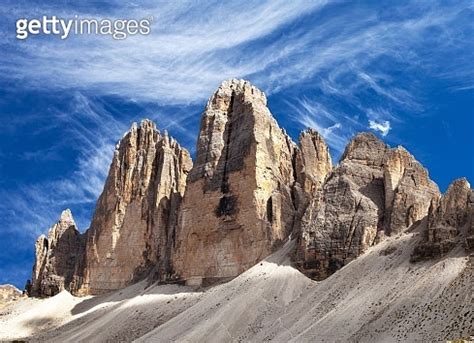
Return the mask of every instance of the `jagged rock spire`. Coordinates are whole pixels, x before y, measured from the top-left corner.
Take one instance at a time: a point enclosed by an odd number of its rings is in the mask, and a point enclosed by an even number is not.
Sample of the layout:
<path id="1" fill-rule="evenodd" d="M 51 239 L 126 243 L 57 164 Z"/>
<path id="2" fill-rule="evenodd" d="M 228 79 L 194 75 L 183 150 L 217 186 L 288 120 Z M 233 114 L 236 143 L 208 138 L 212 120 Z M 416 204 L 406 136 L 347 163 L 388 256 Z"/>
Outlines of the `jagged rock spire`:
<path id="1" fill-rule="evenodd" d="M 466 178 L 461 178 L 452 182 L 443 196 L 434 198 L 431 202 L 425 230 L 423 240 L 415 249 L 412 256 L 412 260 L 416 261 L 424 259 L 434 258 L 445 255 L 459 243 L 468 251 L 474 248 L 474 192 Z"/>
<path id="2" fill-rule="evenodd" d="M 207 284 L 216 280 L 233 278 L 268 255 L 286 239 L 292 230 L 297 211 L 292 197 L 293 185 L 296 181 L 295 160 L 297 147 L 278 125 L 266 106 L 266 96 L 259 90 L 244 80 L 230 80 L 223 83 L 209 100 L 203 114 L 198 141 L 196 162 L 190 174 L 180 216 L 179 229 L 175 257 L 176 277 L 187 281 Z"/>
<path id="3" fill-rule="evenodd" d="M 403 147 L 392 149 L 372 133 L 360 133 L 349 142 L 338 165 L 333 168 L 328 148 L 322 136 L 311 128 L 300 134 L 298 147 L 278 125 L 268 109 L 266 95 L 247 81 L 233 79 L 222 83 L 207 103 L 202 117 L 197 146 L 196 162 L 193 167 L 189 153 L 165 132 L 161 135 L 154 123 L 148 120 L 133 124 L 117 145 L 104 189 L 98 200 L 90 229 L 83 235 L 79 234 L 69 209 L 63 212 L 58 223 L 51 228 L 47 237 L 41 235 L 36 242 L 36 260 L 29 292 L 34 295 L 52 295 L 65 288 L 75 294 L 96 294 L 124 287 L 149 275 L 161 280 L 184 281 L 191 284 L 207 284 L 235 277 L 271 253 L 292 235 L 299 240 L 294 256 L 297 266 L 308 275 L 317 279 L 323 279 L 361 254 L 386 235 L 394 235 L 419 228 L 425 236 L 424 241 L 415 251 L 414 259 L 442 255 L 461 240 L 467 249 L 474 248 L 474 195 L 466 179 L 456 180 L 442 198 L 425 169 Z"/>
<path id="4" fill-rule="evenodd" d="M 80 293 L 99 293 L 123 287 L 134 281 L 144 277 L 153 269 L 157 269 L 157 274 L 161 273 L 169 259 L 169 252 L 178 209 L 184 190 L 187 173 L 191 169 L 192 163 L 189 153 L 166 134 L 162 136 L 152 121 L 144 119 L 138 126 L 135 122 L 118 144 L 113 159 L 103 192 L 99 198 L 88 235 L 86 254 L 86 263 Z"/>
<path id="5" fill-rule="evenodd" d="M 30 295 L 39 296 L 51 296 L 56 294 L 65 289 L 69 290 L 75 286 L 78 264 L 84 254 L 84 238 L 78 230 L 70 210 L 66 209 L 61 214 L 59 221 L 50 228 L 48 232 L 48 237 L 41 235 L 37 240 L 35 246 L 35 263 L 33 269 L 32 281 L 27 290 Z"/>
<path id="6" fill-rule="evenodd" d="M 312 200 L 303 216 L 301 234 L 295 259 L 300 268 L 309 275 L 317 279 L 325 278 L 361 254 L 385 235 L 397 234 L 406 230 L 426 216 L 432 199 L 439 196 L 438 188 L 429 178 L 426 170 L 404 148 L 391 149 L 372 133 L 359 133 L 348 143 L 339 165 L 328 176 L 321 189 Z"/>
<path id="7" fill-rule="evenodd" d="M 309 128 L 301 133 L 299 139 L 299 151 L 296 158 L 297 171 L 297 175 L 296 177 L 298 182 L 307 194 L 314 194 L 316 190 L 320 188 L 324 182 L 326 177 L 332 169 L 332 162 L 328 147 L 320 134 L 313 129 Z"/>

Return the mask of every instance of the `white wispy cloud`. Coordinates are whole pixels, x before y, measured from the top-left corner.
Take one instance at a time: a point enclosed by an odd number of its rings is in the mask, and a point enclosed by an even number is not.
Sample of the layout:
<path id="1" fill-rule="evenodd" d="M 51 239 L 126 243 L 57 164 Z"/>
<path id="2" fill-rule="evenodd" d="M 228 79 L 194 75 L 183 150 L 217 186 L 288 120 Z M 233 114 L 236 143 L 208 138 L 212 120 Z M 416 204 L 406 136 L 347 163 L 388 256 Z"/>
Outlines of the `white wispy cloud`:
<path id="1" fill-rule="evenodd" d="M 342 127 L 341 123 L 337 123 L 333 125 L 324 129 L 323 130 L 323 134 L 324 136 L 328 136 L 334 132 L 334 130 L 339 129 Z"/>
<path id="2" fill-rule="evenodd" d="M 472 3 L 461 1 L 453 5 L 436 2 L 417 2 L 394 6 L 391 16 L 373 6 L 338 4 L 325 1 L 308 1 L 211 2 L 206 5 L 192 1 L 161 2 L 145 1 L 139 4 L 120 1 L 107 1 L 103 11 L 86 4 L 81 7 L 50 4 L 20 7 L 16 2 L 7 0 L 0 5 L 0 13 L 5 20 L 0 25 L 1 33 L 0 78 L 27 87 L 74 94 L 70 111 L 56 111 L 50 121 L 37 128 L 38 133 L 54 127 L 65 128 L 64 140 L 43 151 L 33 149 L 22 154 L 21 159 L 34 160 L 41 156 L 53 159 L 58 157 L 58 146 L 73 148 L 76 156 L 68 174 L 20 186 L 15 193 L 0 189 L 0 210 L 1 218 L 9 218 L 8 230 L 24 230 L 34 236 L 49 227 L 64 207 L 93 203 L 102 189 L 116 140 L 121 137 L 133 119 L 148 117 L 157 121 L 160 128 L 169 128 L 172 135 L 179 135 L 183 144 L 192 148 L 196 138 L 200 107 L 224 78 L 247 78 L 271 95 L 282 95 L 289 113 L 279 113 L 280 118 L 301 128 L 312 127 L 320 132 L 334 151 L 341 152 L 354 132 L 370 128 L 385 136 L 401 119 L 397 112 L 418 113 L 425 106 L 416 81 L 418 75 L 456 81 L 452 91 L 470 90 L 474 79 L 472 47 L 466 33 L 473 26 L 468 20 L 473 11 Z M 37 17 L 50 13 L 63 18 L 81 17 L 136 18 L 155 16 L 150 36 L 137 36 L 121 41 L 96 36 L 72 37 L 64 41 L 51 37 L 34 37 L 21 43 L 15 39 L 14 20 L 23 17 Z M 112 95 L 154 109 L 119 115 L 102 106 L 100 97 L 104 95 Z M 38 122 L 38 116 L 25 116 L 0 123 L 1 132 L 11 132 L 18 123 Z M 312 94 L 284 96 L 294 88 L 318 89 L 323 98 Z M 400 84 L 384 71 L 388 65 L 404 73 L 404 83 Z M 90 212 L 75 214 L 84 230 L 90 219 Z M 180 105 L 182 109 L 162 111 L 156 106 Z M 338 107 L 337 103 L 346 103 L 346 108 Z M 346 8 L 341 12 L 331 6 Z"/>
<path id="3" fill-rule="evenodd" d="M 441 74 L 418 50 L 418 46 L 427 40 L 428 31 L 435 29 L 440 51 L 451 46 L 456 33 L 451 24 L 468 5 L 463 3 L 450 7 L 439 4 L 419 4 L 424 9 L 416 11 L 417 4 L 397 9 L 416 14 L 400 18 L 382 19 L 374 8 L 356 6 L 333 16 L 318 17 L 318 11 L 330 5 L 325 1 L 268 1 L 243 3 L 201 3 L 181 1 L 138 6 L 116 3 L 113 11 L 106 17 L 129 18 L 156 17 L 150 36 L 135 36 L 123 41 L 115 41 L 108 37 L 72 37 L 65 41 L 57 39 L 31 39 L 18 45 L 12 33 L 6 44 L 14 44 L 22 52 L 0 67 L 0 73 L 14 75 L 38 86 L 64 88 L 77 87 L 96 92 L 169 103 L 185 103 L 203 101 L 223 79 L 234 77 L 251 78 L 259 86 L 272 94 L 320 73 L 324 74 L 317 85 L 329 93 L 349 96 L 362 89 L 371 89 L 379 95 L 397 103 L 414 108 L 418 105 L 412 95 L 413 85 L 408 84 L 403 87 L 387 82 L 386 76 L 372 69 L 372 64 L 383 57 L 390 57 L 395 62 L 404 61 L 407 66 Z M 309 14 L 319 19 L 312 25 L 297 26 L 251 48 L 257 42 Z M 76 14 L 73 9 L 60 9 L 58 15 L 67 18 Z M 105 13 L 89 11 L 82 17 L 102 17 Z M 45 13 L 44 8 L 38 7 L 29 11 L 39 15 Z M 450 77 L 467 78 L 457 67 L 458 72 Z M 23 12 L 17 9 L 14 13 L 18 16 Z"/>
<path id="4" fill-rule="evenodd" d="M 319 132 L 323 136 L 325 140 L 338 154 L 342 152 L 353 130 L 350 128 L 345 128 L 345 130 L 341 130 L 341 123 L 337 121 L 340 116 L 339 114 L 333 113 L 322 104 L 303 98 L 304 99 L 299 99 L 294 102 L 286 102 L 291 112 L 291 120 L 297 123 L 300 129 L 312 128 Z"/>
<path id="5" fill-rule="evenodd" d="M 140 18 L 154 16 L 154 23 L 150 36 L 137 36 L 121 41 L 113 40 L 109 37 L 88 36 L 84 37 L 72 37 L 65 41 L 57 39 L 31 39 L 16 45 L 23 52 L 14 63 L 10 62 L 0 72 L 7 73 L 14 71 L 17 77 L 22 78 L 27 74 L 29 82 L 36 86 L 62 88 L 78 87 L 96 92 L 113 93 L 133 99 L 150 100 L 172 103 L 184 103 L 202 100 L 224 79 L 239 76 L 246 76 L 263 70 L 267 61 L 246 61 L 241 63 L 230 50 L 269 34 L 286 23 L 309 11 L 322 7 L 326 1 L 307 2 L 303 1 L 275 1 L 244 3 L 226 3 L 218 2 L 206 4 L 180 1 L 156 4 L 139 8 L 120 5 L 112 16 L 119 18 Z M 62 10 L 62 17 L 73 17 L 74 11 Z M 83 13 L 84 17 L 102 16 L 102 13 Z M 39 14 L 45 13 L 40 7 L 33 12 Z M 45 78 L 50 82 L 44 83 Z"/>
<path id="6" fill-rule="evenodd" d="M 310 126 L 318 130 L 336 151 L 341 151 L 352 133 L 365 127 L 362 123 L 369 121 L 369 127 L 386 135 L 390 129 L 390 123 L 399 120 L 390 107 L 415 111 L 420 107 L 414 96 L 414 84 L 398 85 L 373 64 L 388 55 L 393 63 L 403 61 L 406 69 L 422 69 L 426 72 L 436 72 L 443 77 L 466 77 L 459 68 L 449 75 L 435 68 L 417 49 L 426 40 L 430 30 L 437 29 L 437 44 L 440 50 L 457 44 L 455 30 L 451 25 L 463 10 L 472 10 L 464 3 L 450 7 L 422 4 L 424 8 L 409 16 L 383 19 L 375 9 L 357 7 L 332 16 L 318 17 L 320 11 L 331 4 L 325 1 L 312 2 L 300 1 L 270 1 L 242 3 L 210 3 L 206 5 L 181 1 L 156 4 L 148 1 L 140 6 L 113 1 L 106 16 L 110 18 L 130 18 L 155 17 L 151 36 L 135 36 L 123 41 L 114 41 L 110 37 L 76 36 L 64 41 L 50 37 L 34 37 L 24 42 L 17 42 L 12 31 L 2 35 L 1 44 L 7 48 L 0 67 L 0 76 L 4 79 L 21 79 L 25 84 L 36 87 L 79 91 L 74 99 L 74 110 L 70 113 L 57 113 L 55 125 L 62 125 L 69 131 L 70 145 L 80 146 L 75 169 L 70 176 L 50 182 L 47 186 L 57 190 L 57 199 L 70 199 L 69 194 L 74 194 L 75 202 L 92 201 L 100 192 L 113 149 L 114 139 L 124 132 L 131 120 L 118 119 L 89 100 L 85 94 L 112 94 L 132 100 L 168 104 L 198 103 L 209 96 L 222 79 L 233 77 L 248 77 L 270 94 L 279 92 L 311 78 L 314 87 L 337 100 L 342 99 L 357 108 L 360 113 L 349 113 L 314 99 L 303 97 L 287 102 L 294 112 L 287 115 L 301 127 Z M 11 19 L 54 12 L 58 16 L 71 19 L 77 12 L 71 7 L 59 8 L 50 4 L 23 9 L 8 2 L 0 7 L 2 14 Z M 199 115 L 200 109 L 172 117 L 167 113 L 147 113 L 147 115 L 192 141 L 197 132 L 184 123 Z M 382 100 L 376 108 L 364 102 L 363 95 L 370 90 Z M 106 13 L 88 8 L 80 13 L 81 17 L 102 17 Z M 308 14 L 319 19 L 316 24 L 297 26 L 298 22 Z M 24 158 L 35 158 L 40 152 L 24 153 Z M 280 31 L 286 25 L 291 25 L 291 30 Z M 47 156 L 55 157 L 53 149 Z"/>
<path id="7" fill-rule="evenodd" d="M 381 122 L 377 122 L 373 120 L 369 120 L 369 127 L 374 130 L 380 132 L 382 136 L 386 136 L 390 130 L 391 129 L 390 122 L 388 121 Z"/>
<path id="8" fill-rule="evenodd" d="M 46 149 L 46 153 L 62 158 L 60 149 L 65 146 L 69 147 L 77 156 L 73 162 L 73 167 L 65 174 L 59 173 L 46 180 L 19 185 L 13 194 L 9 191 L 0 190 L 0 197 L 6 199 L 0 203 L 0 212 L 4 217 L 2 224 L 2 231 L 17 230 L 20 226 L 23 234 L 31 238 L 45 232 L 57 219 L 60 212 L 67 207 L 82 208 L 82 206 L 92 206 L 101 192 L 112 158 L 114 147 L 117 141 L 126 130 L 127 126 L 115 119 L 113 115 L 99 105 L 80 93 L 76 93 L 67 113 L 60 112 L 54 113 L 50 120 L 64 131 L 56 138 L 60 141 L 52 140 L 55 144 Z M 73 213 L 82 230 L 86 229 L 90 220 L 90 211 L 84 213 Z M 42 151 L 35 151 L 33 156 L 41 155 Z"/>

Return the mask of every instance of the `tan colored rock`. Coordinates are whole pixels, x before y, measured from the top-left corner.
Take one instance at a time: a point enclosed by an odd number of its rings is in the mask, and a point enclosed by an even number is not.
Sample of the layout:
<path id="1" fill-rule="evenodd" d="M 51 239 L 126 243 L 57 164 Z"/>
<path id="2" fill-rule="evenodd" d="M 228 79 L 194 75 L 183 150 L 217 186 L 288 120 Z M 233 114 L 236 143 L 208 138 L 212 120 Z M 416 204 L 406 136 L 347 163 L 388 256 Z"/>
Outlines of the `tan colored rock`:
<path id="1" fill-rule="evenodd" d="M 84 246 L 85 240 L 78 230 L 71 213 L 69 209 L 63 211 L 58 222 L 49 229 L 48 237 L 41 235 L 37 240 L 35 246 L 35 264 L 33 268 L 33 274 L 31 283 L 28 287 L 28 294 L 35 296 L 52 296 L 60 292 L 65 289 L 70 290 L 75 286 L 78 263 L 84 255 Z"/>
<path id="2" fill-rule="evenodd" d="M 314 130 L 310 128 L 300 134 L 298 149 L 296 150 L 295 161 L 296 182 L 293 185 L 293 201 L 297 210 L 293 230 L 293 235 L 299 235 L 301 228 L 301 220 L 305 211 L 311 200 L 315 196 L 317 191 L 321 188 L 327 176 L 332 169 L 332 162 L 328 147 L 320 134 Z"/>
<path id="3" fill-rule="evenodd" d="M 332 169 L 332 165 L 331 158 L 328 147 L 320 134 L 312 129 L 305 130 L 307 131 L 302 132 L 299 138 L 299 149 L 296 156 L 297 182 L 299 183 L 306 194 L 315 194 L 316 190 L 320 188 L 324 182 L 326 177 Z"/>
<path id="4" fill-rule="evenodd" d="M 19 289 L 14 286 L 9 284 L 4 284 L 6 285 L 0 285 L 0 305 L 3 304 L 19 299 L 22 295 L 22 293 Z"/>
<path id="5" fill-rule="evenodd" d="M 111 167 L 102 193 L 98 201 L 93 219 L 88 234 L 85 269 L 78 294 L 88 293 L 95 294 L 121 288 L 146 276 L 153 268 L 158 276 L 166 272 L 169 267 L 169 253 L 171 248 L 177 214 L 184 191 L 187 174 L 192 165 L 190 154 L 166 133 L 162 136 L 153 122 L 144 119 L 138 127 L 135 122 L 116 147 Z"/>
<path id="6" fill-rule="evenodd" d="M 389 235 L 398 233 L 404 231 L 416 222 L 424 218 L 427 214 L 430 206 L 431 200 L 440 196 L 439 190 L 436 184 L 430 180 L 426 169 L 408 152 L 401 146 L 391 150 L 384 165 L 385 205 L 385 229 Z"/>
<path id="7" fill-rule="evenodd" d="M 473 191 L 470 187 L 469 183 L 465 177 L 454 181 L 448 188 L 446 192 L 435 204 L 438 202 L 439 206 L 433 206 L 429 214 L 429 227 L 432 228 L 438 226 L 462 227 L 469 221 L 468 209 L 470 208 L 471 196 Z"/>
<path id="8" fill-rule="evenodd" d="M 296 146 L 278 125 L 267 108 L 265 94 L 246 81 L 232 80 L 223 83 L 208 102 L 202 118 L 197 148 L 196 162 L 189 176 L 185 196 L 181 209 L 174 262 L 176 278 L 197 284 L 206 284 L 235 277 L 267 256 L 287 239 L 292 229 L 296 211 L 292 199 L 292 185 L 296 181 L 293 162 Z"/>
<path id="9" fill-rule="evenodd" d="M 317 279 L 323 279 L 361 254 L 370 246 L 381 240 L 387 235 L 393 235 L 408 230 L 427 216 L 431 201 L 439 196 L 438 187 L 429 179 L 428 172 L 402 147 L 391 149 L 371 133 L 363 133 L 357 135 L 347 146 L 340 163 L 326 179 L 321 189 L 312 200 L 303 217 L 300 241 L 295 257 L 298 265 L 307 275 Z"/>
<path id="10" fill-rule="evenodd" d="M 369 247 L 374 244 L 377 234 L 382 228 L 384 201 L 383 166 L 389 150 L 388 146 L 372 134 L 363 133 L 356 136 L 347 146 L 340 163 L 328 176 L 323 186 L 312 200 L 305 213 L 302 222 L 302 230 L 295 258 L 298 266 L 310 277 L 320 280 L 325 278 L 361 254 Z"/>
<path id="11" fill-rule="evenodd" d="M 298 246 L 294 256 L 297 266 L 312 278 L 323 279 L 361 254 L 384 237 L 412 229 L 419 223 L 426 224 L 426 241 L 416 252 L 421 258 L 442 255 L 461 239 L 469 250 L 474 247 L 474 196 L 466 180 L 457 180 L 441 199 L 437 187 L 429 178 L 427 171 L 402 147 L 391 149 L 373 134 L 367 133 L 358 134 L 347 146 L 338 166 L 333 168 L 328 148 L 321 136 L 311 129 L 301 133 L 298 147 L 278 125 L 267 107 L 265 94 L 244 80 L 230 80 L 223 83 L 209 100 L 202 118 L 194 168 L 188 152 L 165 133 L 161 134 L 149 119 L 133 125 L 117 145 L 106 183 L 98 201 L 90 229 L 84 235 L 80 235 L 69 212 L 65 210 L 60 220 L 50 231 L 47 238 L 43 236 L 36 241 L 36 259 L 32 281 L 28 288 L 32 295 L 47 296 L 66 289 L 77 295 L 102 293 L 124 287 L 149 275 L 163 281 L 185 281 L 189 284 L 207 285 L 237 276 L 270 254 L 292 235 L 298 237 Z"/>
<path id="12" fill-rule="evenodd" d="M 443 256 L 459 243 L 464 245 L 467 250 L 473 249 L 474 193 L 465 177 L 454 181 L 442 197 L 433 199 L 430 207 L 425 234 L 424 241 L 417 246 L 414 251 L 412 257 L 412 261 L 415 261 Z"/>

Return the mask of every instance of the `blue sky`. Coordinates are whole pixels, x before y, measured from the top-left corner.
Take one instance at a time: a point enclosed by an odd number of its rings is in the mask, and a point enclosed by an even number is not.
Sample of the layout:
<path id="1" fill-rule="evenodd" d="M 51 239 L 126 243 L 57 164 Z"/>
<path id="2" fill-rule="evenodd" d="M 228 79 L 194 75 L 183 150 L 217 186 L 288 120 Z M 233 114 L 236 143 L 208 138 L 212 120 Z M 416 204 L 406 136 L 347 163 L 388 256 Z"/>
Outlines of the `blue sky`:
<path id="1" fill-rule="evenodd" d="M 270 109 L 279 122 L 295 140 L 302 129 L 311 126 L 323 134 L 336 161 L 351 135 L 360 131 L 374 131 L 392 146 L 403 145 L 425 166 L 443 191 L 454 178 L 466 176 L 471 183 L 474 179 L 474 25 L 474 4 L 469 1 L 438 2 L 434 1 L 353 1 L 335 2 L 319 1 L 171 2 L 94 1 L 79 5 L 60 1 L 31 2 L 6 0 L 0 4 L 0 124 L 0 283 L 10 283 L 23 287 L 34 263 L 34 240 L 55 222 L 64 208 L 70 208 L 81 230 L 88 228 L 96 199 L 101 192 L 115 144 L 133 121 L 148 118 L 154 119 L 160 129 L 166 129 L 194 154 L 200 116 L 207 99 L 225 78 L 246 78 L 266 92 Z M 100 36 L 73 36 L 65 40 L 52 36 L 33 36 L 22 42 L 15 38 L 15 21 L 20 18 L 37 18 L 44 15 L 62 17 L 139 19 L 154 16 L 151 35 L 134 36 L 122 41 Z"/>

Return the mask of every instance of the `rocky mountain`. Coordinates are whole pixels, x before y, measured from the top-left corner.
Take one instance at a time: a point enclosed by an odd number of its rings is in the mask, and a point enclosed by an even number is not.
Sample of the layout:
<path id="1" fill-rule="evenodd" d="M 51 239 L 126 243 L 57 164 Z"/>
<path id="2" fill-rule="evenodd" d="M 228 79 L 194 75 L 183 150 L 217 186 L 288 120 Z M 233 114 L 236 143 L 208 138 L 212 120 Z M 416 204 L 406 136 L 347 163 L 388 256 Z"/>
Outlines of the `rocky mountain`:
<path id="1" fill-rule="evenodd" d="M 301 234 L 301 220 L 310 202 L 321 188 L 333 167 L 331 158 L 328 147 L 320 134 L 314 130 L 310 128 L 300 134 L 299 139 L 299 148 L 296 152 L 295 161 L 295 166 L 296 182 L 292 185 L 296 191 L 294 193 L 297 200 L 297 212 L 293 228 L 293 233 L 296 238 Z"/>
<path id="2" fill-rule="evenodd" d="M 78 294 L 97 294 L 124 287 L 134 281 L 139 280 L 146 276 L 153 270 L 159 273 L 168 269 L 169 259 L 179 207 L 184 193 L 187 174 L 191 168 L 192 161 L 188 152 L 166 133 L 162 134 L 157 130 L 155 124 L 148 120 L 143 120 L 139 126 L 134 123 L 130 131 L 126 133 L 117 146 L 103 192 L 99 198 L 91 225 L 87 233 L 87 242 L 85 252 L 85 263 Z"/>
<path id="3" fill-rule="evenodd" d="M 28 283 L 26 287 L 28 294 L 35 296 L 51 296 L 56 294 L 65 289 L 72 290 L 77 287 L 78 277 L 84 256 L 85 242 L 85 236 L 81 235 L 75 223 L 70 210 L 68 208 L 62 212 L 58 222 L 51 227 L 48 232 L 48 236 L 41 235 L 37 240 L 35 244 L 35 263 L 33 267 L 33 271 L 31 283 Z"/>
<path id="4" fill-rule="evenodd" d="M 427 219 L 427 225 L 423 232 L 424 237 L 424 241 L 416 247 L 412 255 L 412 260 L 415 261 L 439 257 L 445 255 L 457 245 L 462 245 L 465 249 L 469 251 L 474 249 L 474 192 L 467 180 L 463 178 L 454 181 L 443 196 L 434 198 L 431 202 Z"/>
<path id="5" fill-rule="evenodd" d="M 309 132 L 301 137 L 304 149 L 299 149 L 278 125 L 266 105 L 266 98 L 263 93 L 246 81 L 233 80 L 222 84 L 208 102 L 202 118 L 197 147 L 196 162 L 188 177 L 184 199 L 180 213 L 174 262 L 177 278 L 193 284 L 210 284 L 216 281 L 232 279 L 264 258 L 281 246 L 291 233 L 305 199 L 323 180 L 330 161 L 326 146 L 316 134 Z M 305 184 L 297 187 L 298 178 Z M 320 149 L 322 157 L 317 156 Z"/>
<path id="6" fill-rule="evenodd" d="M 363 133 L 356 136 L 347 146 L 339 164 L 328 176 L 321 189 L 316 193 L 304 215 L 300 238 L 296 256 L 296 263 L 303 271 L 313 278 L 320 280 L 327 277 L 363 253 L 371 246 L 382 240 L 385 235 L 392 235 L 405 231 L 427 215 L 431 200 L 439 196 L 438 188 L 429 178 L 426 170 L 402 147 L 391 149 L 373 134 Z"/>
<path id="7" fill-rule="evenodd" d="M 0 305 L 4 304 L 17 299 L 21 297 L 22 296 L 22 292 L 14 286 L 9 284 L 4 284 L 6 285 L 0 285 Z"/>
<path id="8" fill-rule="evenodd" d="M 303 273 L 314 279 L 323 280 L 389 236 L 402 235 L 416 230 L 424 237 L 414 250 L 412 261 L 441 256 L 458 244 L 472 250 L 474 242 L 473 199 L 472 190 L 466 180 L 456 180 L 443 197 L 419 162 L 402 147 L 391 148 L 373 134 L 363 133 L 356 135 L 348 145 L 338 164 L 333 167 L 328 148 L 322 136 L 310 128 L 300 134 L 298 145 L 294 143 L 271 115 L 264 93 L 245 80 L 230 80 L 222 83 L 209 100 L 202 116 L 194 166 L 188 152 L 165 132 L 161 134 L 153 122 L 147 120 L 134 124 L 117 145 L 104 189 L 98 200 L 90 229 L 80 235 L 69 211 L 65 211 L 46 237 L 40 237 L 36 244 L 36 259 L 29 294 L 37 296 L 53 295 L 65 289 L 77 295 L 98 294 L 125 287 L 145 278 L 163 283 L 182 283 L 205 286 L 235 278 L 281 247 L 290 237 L 296 239 L 296 245 L 292 251 L 293 262 Z"/>

